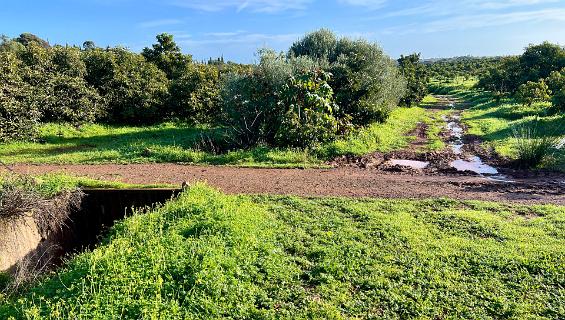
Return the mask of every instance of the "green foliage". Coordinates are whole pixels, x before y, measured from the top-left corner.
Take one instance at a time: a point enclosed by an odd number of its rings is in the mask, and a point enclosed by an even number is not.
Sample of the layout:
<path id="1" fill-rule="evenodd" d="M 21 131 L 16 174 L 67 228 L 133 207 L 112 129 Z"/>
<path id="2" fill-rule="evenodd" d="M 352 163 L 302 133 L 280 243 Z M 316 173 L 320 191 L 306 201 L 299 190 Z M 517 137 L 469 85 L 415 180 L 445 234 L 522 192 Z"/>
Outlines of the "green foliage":
<path id="1" fill-rule="evenodd" d="M 185 70 L 186 65 L 192 61 L 192 57 L 189 55 L 183 55 L 178 45 L 174 42 L 173 35 L 165 33 L 156 36 L 157 42 L 156 44 L 152 45 L 152 48 L 144 48 L 142 52 L 143 57 L 149 62 L 156 64 L 162 71 L 166 73 L 169 79 L 174 79 L 182 75 Z"/>
<path id="2" fill-rule="evenodd" d="M 558 71 L 565 68 L 565 48 L 561 46 L 547 42 L 537 45 L 531 45 L 527 47 L 522 55 L 518 57 L 505 58 L 501 66 L 495 66 L 482 76 L 478 84 L 479 87 L 487 90 L 512 93 L 516 92 L 521 85 L 530 82 L 536 82 L 542 79 L 548 78 L 553 71 Z"/>
<path id="3" fill-rule="evenodd" d="M 40 116 L 39 108 L 32 97 L 32 90 L 22 78 L 20 72 L 20 63 L 15 54 L 10 52 L 0 51 L 0 142 L 11 140 L 23 140 L 35 137 Z"/>
<path id="4" fill-rule="evenodd" d="M 444 199 L 419 201 L 366 199 L 227 196 L 202 185 L 195 185 L 176 200 L 144 214 L 137 214 L 117 224 L 98 248 L 73 257 L 63 269 L 15 296 L 7 297 L 0 305 L 0 319 L 9 317 L 37 319 L 99 318 L 238 319 L 344 319 L 349 318 L 414 319 L 457 318 L 480 319 L 559 319 L 564 317 L 562 284 L 565 265 L 563 261 L 563 206 L 523 206 L 477 202 L 463 202 Z"/>
<path id="5" fill-rule="evenodd" d="M 23 33 L 18 37 L 13 40 L 27 47 L 31 44 L 34 44 L 42 47 L 48 49 L 50 46 L 48 42 L 33 34 L 29 33 Z"/>
<path id="6" fill-rule="evenodd" d="M 405 106 L 410 106 L 421 102 L 427 94 L 427 88 L 429 80 L 428 71 L 424 65 L 420 63 L 420 53 L 406 56 L 402 55 L 398 62 L 401 72 L 407 82 L 407 90 L 400 102 Z"/>
<path id="7" fill-rule="evenodd" d="M 535 117 L 535 120 L 527 123 L 528 124 L 522 124 L 513 128 L 513 135 L 516 140 L 517 160 L 517 164 L 522 168 L 533 168 L 539 165 L 554 154 L 558 141 L 557 137 L 550 135 L 543 134 L 540 132 L 539 119 Z"/>
<path id="8" fill-rule="evenodd" d="M 193 123 L 218 123 L 222 115 L 222 104 L 220 92 L 220 69 L 213 65 L 195 64 L 189 64 L 179 77 L 171 81 L 170 88 L 170 101 L 167 107 L 171 108 L 171 114 L 180 119 Z"/>
<path id="9" fill-rule="evenodd" d="M 491 68 L 499 65 L 504 58 L 498 57 L 483 57 L 464 56 L 460 57 L 423 60 L 422 62 L 426 67 L 431 77 L 437 79 L 444 81 L 460 77 L 467 79 L 483 75 Z"/>
<path id="10" fill-rule="evenodd" d="M 327 82 L 331 78 L 329 74 L 319 70 L 310 70 L 302 74 L 292 77 L 283 90 L 282 95 L 282 104 L 286 109 L 281 118 L 281 122 L 275 135 L 275 140 L 279 146 L 311 147 L 327 141 L 335 140 L 339 127 L 339 123 L 333 114 L 337 107 L 333 100 L 333 91 Z"/>
<path id="11" fill-rule="evenodd" d="M 293 44 L 289 52 L 289 56 L 307 56 L 319 62 L 321 67 L 333 75 L 329 83 L 334 92 L 336 102 L 340 108 L 336 116 L 341 119 L 350 118 L 355 125 L 365 125 L 375 121 L 384 121 L 388 116 L 391 110 L 396 107 L 405 89 L 405 84 L 394 61 L 387 56 L 378 45 L 364 40 L 354 40 L 347 38 L 338 39 L 334 34 L 327 30 L 323 29 L 306 36 Z"/>
<path id="12" fill-rule="evenodd" d="M 299 41 L 293 43 L 289 50 L 289 55 L 294 57 L 303 56 L 308 56 L 315 60 L 326 61 L 331 59 L 335 60 L 335 57 L 338 41 L 335 34 L 330 29 L 321 29 L 317 31 L 307 34 Z"/>
<path id="13" fill-rule="evenodd" d="M 542 102 L 549 101 L 550 97 L 550 92 L 548 87 L 545 81 L 541 80 L 542 81 L 534 82 L 529 81 L 526 83 L 521 85 L 518 89 L 516 94 L 519 101 L 524 105 L 530 108 L 534 102 Z"/>

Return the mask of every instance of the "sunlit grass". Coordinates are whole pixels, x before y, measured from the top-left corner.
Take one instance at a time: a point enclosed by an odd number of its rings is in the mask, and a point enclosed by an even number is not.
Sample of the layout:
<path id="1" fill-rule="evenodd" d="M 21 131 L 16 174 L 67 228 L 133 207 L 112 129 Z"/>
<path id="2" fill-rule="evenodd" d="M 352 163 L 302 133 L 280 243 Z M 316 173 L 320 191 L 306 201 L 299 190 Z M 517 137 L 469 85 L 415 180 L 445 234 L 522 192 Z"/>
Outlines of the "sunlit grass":
<path id="1" fill-rule="evenodd" d="M 376 151 L 390 151 L 405 147 L 414 138 L 406 135 L 414 129 L 417 123 L 428 119 L 424 108 L 398 108 L 393 111 L 389 120 L 382 124 L 373 124 L 337 141 L 308 150 L 292 149 L 279 149 L 262 146 L 247 150 L 234 150 L 224 153 L 213 153 L 202 149 L 202 142 L 210 137 L 221 140 L 221 130 L 217 128 L 186 126 L 174 123 L 165 123 L 160 125 L 145 127 L 110 126 L 94 124 L 87 125 L 77 128 L 68 125 L 54 124 L 47 124 L 41 127 L 38 142 L 17 142 L 0 145 L 0 160 L 7 163 L 93 164 L 106 163 L 178 163 L 220 165 L 231 165 L 257 167 L 319 167 L 334 157 L 346 154 L 360 155 Z"/>
<path id="2" fill-rule="evenodd" d="M 261 196 L 228 196 L 201 185 L 196 185 L 178 199 L 148 213 L 135 215 L 117 224 L 98 248 L 72 258 L 62 270 L 11 296 L 0 297 L 0 318 L 60 319 L 129 318 L 208 319 L 214 318 L 307 319 L 383 318 L 390 319 L 427 319 L 450 318 L 485 319 L 557 319 L 565 317 L 563 303 L 564 246 L 565 208 L 556 206 L 526 206 L 450 200 L 395 200 Z"/>

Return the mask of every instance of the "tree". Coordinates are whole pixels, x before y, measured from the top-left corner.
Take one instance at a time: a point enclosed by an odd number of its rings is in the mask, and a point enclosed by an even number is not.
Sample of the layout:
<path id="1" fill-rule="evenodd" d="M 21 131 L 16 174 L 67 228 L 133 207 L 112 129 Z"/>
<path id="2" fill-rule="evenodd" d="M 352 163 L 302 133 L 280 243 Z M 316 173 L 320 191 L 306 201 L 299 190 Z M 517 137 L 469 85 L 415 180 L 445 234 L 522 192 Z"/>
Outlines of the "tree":
<path id="1" fill-rule="evenodd" d="M 32 138 L 36 135 L 39 122 L 40 113 L 35 100 L 31 98 L 33 95 L 31 88 L 24 80 L 21 76 L 21 63 L 13 52 L 4 52 L 0 51 L 0 89 L 0 141 L 21 140 Z"/>
<path id="2" fill-rule="evenodd" d="M 15 41 L 20 43 L 26 47 L 32 43 L 36 44 L 46 49 L 50 48 L 50 44 L 46 41 L 35 35 L 30 33 L 21 33 L 19 37 L 14 39 Z"/>
<path id="3" fill-rule="evenodd" d="M 330 59 L 335 60 L 337 41 L 336 35 L 331 31 L 327 29 L 320 29 L 320 30 L 310 33 L 300 40 L 294 43 L 289 50 L 289 54 L 292 56 L 308 56 L 317 60 L 328 60 Z"/>
<path id="4" fill-rule="evenodd" d="M 520 86 L 517 92 L 517 98 L 524 106 L 531 107 L 533 103 L 538 102 L 542 102 L 549 101 L 551 93 L 545 81 L 542 80 L 537 82 L 528 81 L 528 82 Z"/>
<path id="5" fill-rule="evenodd" d="M 88 41 L 83 42 L 82 49 L 86 51 L 95 49 L 97 48 L 95 43 L 92 41 L 88 40 Z"/>
<path id="6" fill-rule="evenodd" d="M 364 40 L 354 40 L 347 38 L 338 39 L 332 32 L 324 29 L 307 35 L 294 43 L 289 51 L 289 56 L 306 56 L 313 60 L 318 61 L 323 69 L 333 75 L 329 83 L 333 89 L 339 109 L 336 116 L 343 119 L 348 118 L 356 125 L 363 125 L 376 121 L 384 121 L 388 116 L 391 110 L 397 106 L 400 98 L 404 95 L 405 83 L 401 76 L 394 60 L 387 56 L 378 45 Z"/>
<path id="7" fill-rule="evenodd" d="M 178 45 L 174 42 L 173 35 L 165 33 L 156 35 L 157 43 L 152 45 L 152 49 L 147 47 L 143 49 L 142 54 L 146 60 L 156 65 L 167 74 L 168 79 L 173 79 L 180 76 L 185 69 L 186 64 L 190 63 L 193 58 L 189 55 L 183 55 Z"/>
<path id="8" fill-rule="evenodd" d="M 427 87 L 429 80 L 428 72 L 425 66 L 420 61 L 420 53 L 406 56 L 402 55 L 398 62 L 401 72 L 407 82 L 407 89 L 405 95 L 401 100 L 401 104 L 408 106 L 421 102 L 427 93 Z"/>
<path id="9" fill-rule="evenodd" d="M 528 46 L 523 54 L 520 58 L 520 62 L 523 73 L 523 81 L 536 81 L 548 77 L 552 71 L 557 71 L 565 68 L 565 48 L 561 46 L 547 42 L 544 42 L 539 45 L 532 45 Z"/>

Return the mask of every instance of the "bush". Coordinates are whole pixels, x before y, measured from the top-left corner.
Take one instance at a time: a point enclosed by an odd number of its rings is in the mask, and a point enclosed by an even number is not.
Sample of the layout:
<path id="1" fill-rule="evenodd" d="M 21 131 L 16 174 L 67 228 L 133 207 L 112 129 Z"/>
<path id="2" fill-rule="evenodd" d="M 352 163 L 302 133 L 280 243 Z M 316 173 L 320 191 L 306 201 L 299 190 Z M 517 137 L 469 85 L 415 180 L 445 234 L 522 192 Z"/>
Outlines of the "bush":
<path id="1" fill-rule="evenodd" d="M 333 100 L 333 91 L 327 82 L 330 78 L 329 74 L 320 70 L 310 70 L 291 78 L 282 93 L 282 104 L 286 110 L 282 117 L 281 122 L 275 137 L 278 146 L 284 146 L 307 147 L 335 139 L 339 128 L 338 121 L 334 116 L 337 106 Z"/>
<path id="2" fill-rule="evenodd" d="M 565 88 L 555 93 L 552 99 L 552 104 L 556 111 L 559 112 L 565 113 Z"/>
<path id="3" fill-rule="evenodd" d="M 419 103 L 423 100 L 427 93 L 427 88 L 429 80 L 428 72 L 425 66 L 420 63 L 420 54 L 413 54 L 406 56 L 401 56 L 398 62 L 402 74 L 407 82 L 407 89 L 405 94 L 401 100 L 401 104 L 409 107 L 416 103 Z"/>
<path id="4" fill-rule="evenodd" d="M 305 147 L 310 146 L 336 137 L 338 120 L 333 116 L 335 106 L 332 97 L 332 91 L 327 82 L 330 75 L 318 69 L 317 63 L 307 58 L 289 58 L 282 55 L 278 55 L 271 51 L 262 51 L 260 63 L 251 72 L 244 74 L 231 74 L 227 76 L 222 94 L 226 113 L 227 124 L 231 129 L 231 136 L 239 146 L 253 146 L 262 143 L 278 146 L 296 146 Z"/>
<path id="5" fill-rule="evenodd" d="M 190 64 L 178 78 L 171 81 L 170 90 L 170 103 L 169 101 L 170 113 L 174 116 L 192 123 L 215 123 L 219 121 L 221 117 L 220 76 L 220 71 L 216 66 L 200 64 Z"/>
<path id="6" fill-rule="evenodd" d="M 87 72 L 86 80 L 98 90 L 104 99 L 107 110 L 107 116 L 105 120 L 112 123 L 145 124 L 162 121 L 165 114 L 164 104 L 168 96 L 168 81 L 164 72 L 158 69 L 154 64 L 146 62 L 142 56 L 130 52 L 124 49 L 117 48 L 108 50 L 96 49 L 88 50 L 85 57 Z"/>
<path id="7" fill-rule="evenodd" d="M 533 103 L 538 102 L 542 102 L 549 101 L 550 97 L 550 92 L 548 86 L 542 79 L 541 81 L 535 82 L 528 81 L 527 83 L 523 84 L 519 87 L 516 95 L 518 100 L 524 105 L 530 107 Z"/>
<path id="8" fill-rule="evenodd" d="M 334 91 L 336 101 L 340 108 L 337 118 L 351 118 L 356 125 L 364 125 L 376 121 L 384 121 L 388 116 L 391 110 L 396 107 L 405 90 L 405 82 L 400 74 L 395 62 L 385 54 L 378 45 L 362 40 L 353 40 L 346 38 L 339 39 L 332 33 L 326 30 L 321 30 L 307 35 L 292 45 L 289 52 L 289 56 L 305 56 L 319 60 L 322 67 L 333 75 L 330 85 Z"/>
<path id="9" fill-rule="evenodd" d="M 20 74 L 20 63 L 15 54 L 8 52 L 0 52 L 0 141 L 17 140 L 22 140 L 32 138 L 36 135 L 37 127 L 39 123 L 40 113 L 35 102 L 32 98 L 31 88 L 25 83 Z"/>

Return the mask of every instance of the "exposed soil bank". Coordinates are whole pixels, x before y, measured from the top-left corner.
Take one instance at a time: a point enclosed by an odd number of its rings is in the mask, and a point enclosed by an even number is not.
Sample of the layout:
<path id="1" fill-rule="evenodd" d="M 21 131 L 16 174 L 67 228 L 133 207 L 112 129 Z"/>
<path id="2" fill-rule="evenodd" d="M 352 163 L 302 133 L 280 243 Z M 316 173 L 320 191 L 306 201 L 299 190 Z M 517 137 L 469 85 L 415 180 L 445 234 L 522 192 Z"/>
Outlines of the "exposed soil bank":
<path id="1" fill-rule="evenodd" d="M 151 189 L 113 190 L 92 189 L 84 191 L 84 196 L 80 191 L 81 197 L 80 203 L 75 207 L 69 207 L 62 220 L 50 230 L 44 231 L 38 221 L 31 216 L 23 216 L 10 220 L 0 220 L 0 272 L 7 271 L 11 273 L 23 272 L 39 272 L 57 265 L 61 262 L 61 258 L 69 253 L 78 252 L 96 245 L 109 227 L 113 226 L 115 222 L 132 213 L 135 208 L 151 207 L 157 204 L 165 202 L 178 194 L 182 189 Z"/>
<path id="2" fill-rule="evenodd" d="M 428 175 L 422 172 L 409 172 L 391 173 L 378 170 L 353 167 L 343 167 L 332 169 L 263 169 L 228 167 L 209 167 L 172 164 L 148 164 L 118 165 L 109 164 L 105 165 L 14 165 L 13 169 L 19 173 L 38 174 L 54 172 L 63 172 L 105 180 L 116 180 L 129 183 L 144 184 L 162 183 L 179 184 L 186 182 L 207 181 L 210 185 L 216 187 L 229 194 L 270 194 L 312 196 L 337 196 L 399 198 L 429 198 L 446 197 L 465 200 L 507 201 L 525 203 L 549 203 L 565 205 L 565 174 L 557 173 L 547 173 L 533 174 L 523 177 L 513 177 L 514 183 L 505 183 L 489 180 L 482 177 L 457 174 Z"/>

